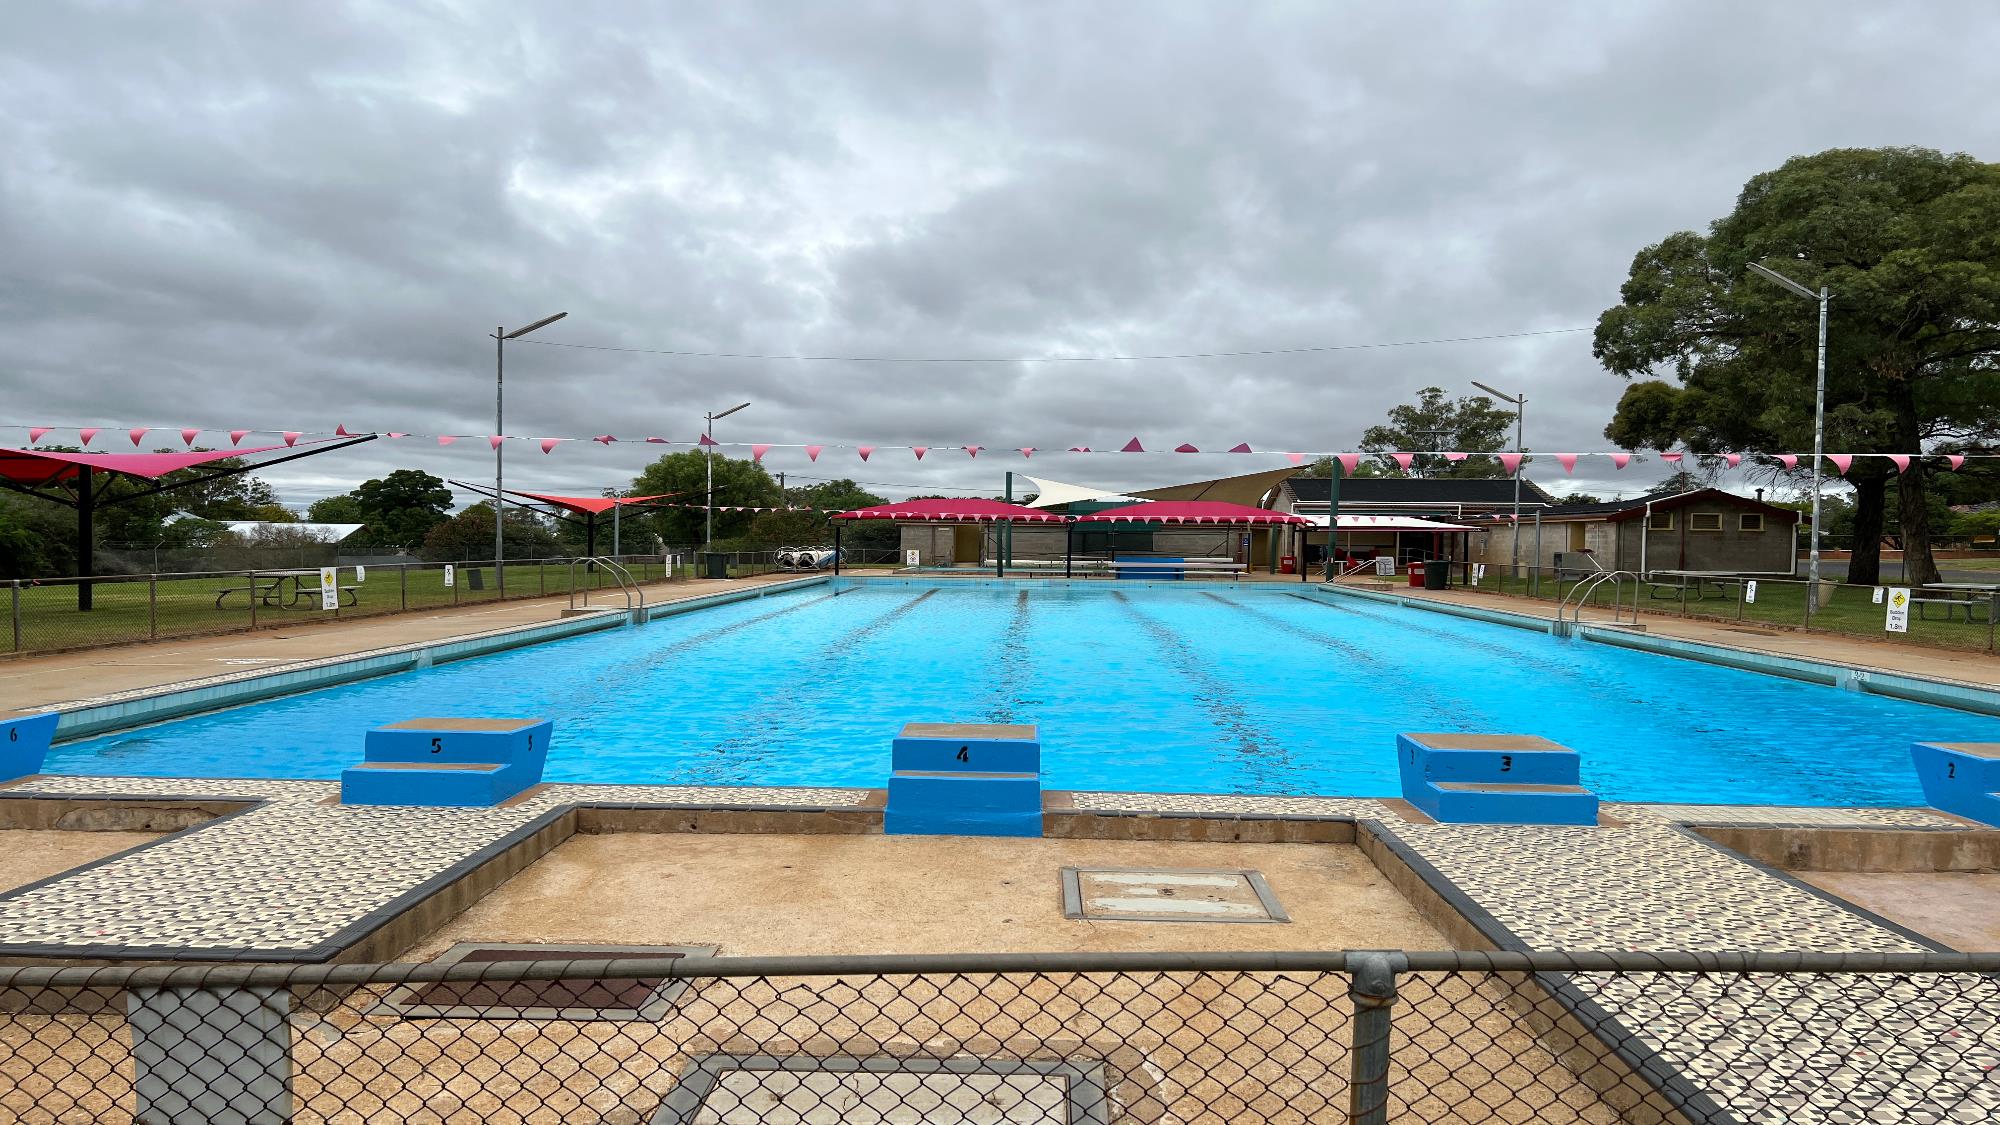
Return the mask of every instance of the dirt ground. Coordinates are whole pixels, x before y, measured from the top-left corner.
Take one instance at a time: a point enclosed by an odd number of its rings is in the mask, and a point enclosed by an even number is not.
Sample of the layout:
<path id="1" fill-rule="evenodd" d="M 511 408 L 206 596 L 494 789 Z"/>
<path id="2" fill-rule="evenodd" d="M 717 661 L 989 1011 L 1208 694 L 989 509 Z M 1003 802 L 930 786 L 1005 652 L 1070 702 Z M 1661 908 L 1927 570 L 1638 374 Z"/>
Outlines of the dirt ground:
<path id="1" fill-rule="evenodd" d="M 1800 871 L 1795 876 L 1960 952 L 2000 951 L 2000 874 L 1968 872 L 1895 873 Z"/>
<path id="2" fill-rule="evenodd" d="M 160 834 L 136 832 L 73 831 L 10 829 L 0 831 L 0 892 L 10 891 L 71 869 L 156 840 Z"/>

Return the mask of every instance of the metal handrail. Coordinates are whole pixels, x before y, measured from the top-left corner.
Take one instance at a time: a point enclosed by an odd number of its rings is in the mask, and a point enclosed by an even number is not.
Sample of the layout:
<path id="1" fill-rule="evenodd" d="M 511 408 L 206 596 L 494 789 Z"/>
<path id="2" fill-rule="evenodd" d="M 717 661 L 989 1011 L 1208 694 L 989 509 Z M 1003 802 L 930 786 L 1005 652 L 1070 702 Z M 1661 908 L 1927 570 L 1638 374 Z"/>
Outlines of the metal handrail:
<path id="1" fill-rule="evenodd" d="M 577 596 L 576 567 L 580 564 L 595 564 L 612 573 L 625 597 L 627 612 L 643 611 L 646 605 L 643 591 L 624 566 L 611 557 L 599 556 L 572 559 L 569 570 L 568 593 L 570 609 L 577 609 Z M 590 588 L 587 583 L 583 589 L 583 606 L 588 609 Z M 634 601 L 635 596 L 638 602 L 635 608 Z"/>
<path id="2" fill-rule="evenodd" d="M 1642 580 L 1636 572 L 1621 569 L 1603 572 L 1579 583 L 1566 593 L 1559 604 L 1556 620 L 1560 624 L 1580 624 L 1582 611 L 1598 588 L 1608 581 L 1613 585 L 1613 624 L 1622 623 L 1622 600 L 1624 579 L 1633 579 L 1634 602 L 1633 623 L 1638 621 L 1637 593 Z"/>

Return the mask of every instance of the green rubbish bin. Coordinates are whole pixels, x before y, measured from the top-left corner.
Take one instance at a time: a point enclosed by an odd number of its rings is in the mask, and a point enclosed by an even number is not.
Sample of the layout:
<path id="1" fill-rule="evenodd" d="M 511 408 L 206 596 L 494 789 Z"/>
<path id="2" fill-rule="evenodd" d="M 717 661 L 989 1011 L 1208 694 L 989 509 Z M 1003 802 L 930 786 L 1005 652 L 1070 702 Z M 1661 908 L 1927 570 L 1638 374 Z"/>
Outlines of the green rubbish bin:
<path id="1" fill-rule="evenodd" d="M 702 577 L 714 579 L 729 579 L 729 555 L 725 553 L 705 553 L 700 556 L 701 560 L 699 571 Z"/>
<path id="2" fill-rule="evenodd" d="M 1425 590 L 1447 590 L 1451 563 L 1445 559 L 1432 559 L 1425 562 L 1423 576 Z"/>

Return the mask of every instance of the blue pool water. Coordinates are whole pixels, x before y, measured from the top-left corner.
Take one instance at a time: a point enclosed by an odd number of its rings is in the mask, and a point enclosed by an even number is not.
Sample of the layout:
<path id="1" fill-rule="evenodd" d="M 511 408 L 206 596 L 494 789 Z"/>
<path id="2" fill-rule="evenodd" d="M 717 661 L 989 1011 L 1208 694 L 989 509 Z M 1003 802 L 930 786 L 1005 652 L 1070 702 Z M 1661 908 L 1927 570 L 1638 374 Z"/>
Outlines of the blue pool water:
<path id="1" fill-rule="evenodd" d="M 1917 739 L 2000 740 L 1997 719 L 1375 603 L 1269 587 L 1013 587 L 955 582 L 898 581 L 806 588 L 657 621 L 57 746 L 48 772 L 116 775 L 331 778 L 360 758 L 364 730 L 418 716 L 553 717 L 556 726 L 547 779 L 585 782 L 882 786 L 889 771 L 889 739 L 908 721 L 1032 722 L 1042 728 L 1045 784 L 1055 789 L 1395 796 L 1394 739 L 1399 731 L 1470 731 L 1539 734 L 1582 752 L 1584 782 L 1607 799 L 1812 805 L 1921 805 L 1908 747 Z"/>

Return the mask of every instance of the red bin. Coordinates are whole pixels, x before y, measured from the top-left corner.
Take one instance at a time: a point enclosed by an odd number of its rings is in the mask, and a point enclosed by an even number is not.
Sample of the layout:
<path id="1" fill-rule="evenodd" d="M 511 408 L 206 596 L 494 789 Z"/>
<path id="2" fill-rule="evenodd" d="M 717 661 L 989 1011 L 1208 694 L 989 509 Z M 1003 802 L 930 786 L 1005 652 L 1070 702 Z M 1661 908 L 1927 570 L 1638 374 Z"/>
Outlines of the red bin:
<path id="1" fill-rule="evenodd" d="M 1414 588 L 1423 588 L 1425 584 L 1424 578 L 1425 572 L 1425 563 L 1421 561 L 1413 561 L 1408 564 L 1408 571 L 1409 587 Z"/>
<path id="2" fill-rule="evenodd" d="M 1285 555 L 1280 557 L 1280 572 L 1284 574 L 1291 574 L 1296 573 L 1296 557 L 1291 555 Z"/>

